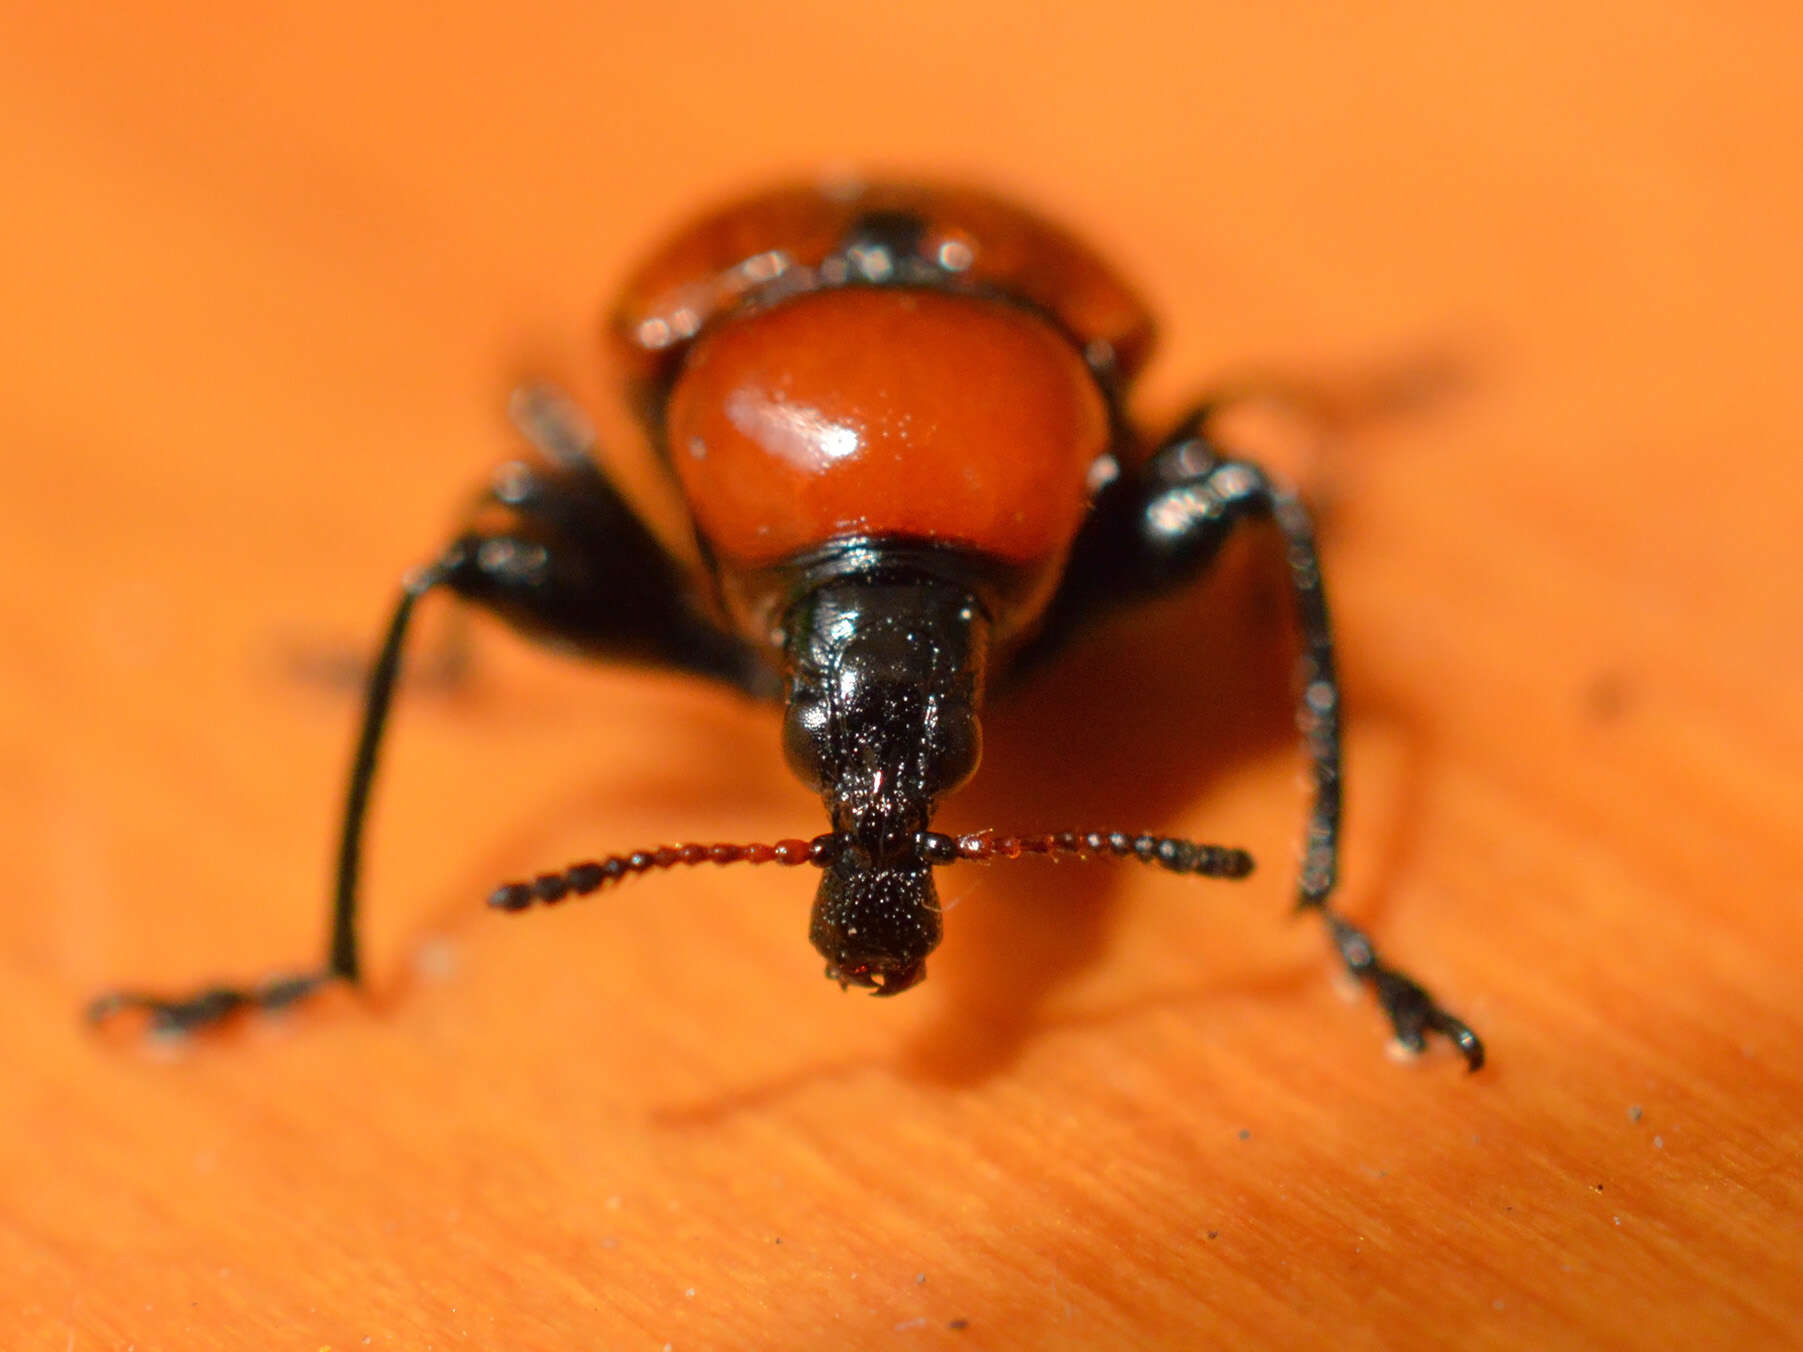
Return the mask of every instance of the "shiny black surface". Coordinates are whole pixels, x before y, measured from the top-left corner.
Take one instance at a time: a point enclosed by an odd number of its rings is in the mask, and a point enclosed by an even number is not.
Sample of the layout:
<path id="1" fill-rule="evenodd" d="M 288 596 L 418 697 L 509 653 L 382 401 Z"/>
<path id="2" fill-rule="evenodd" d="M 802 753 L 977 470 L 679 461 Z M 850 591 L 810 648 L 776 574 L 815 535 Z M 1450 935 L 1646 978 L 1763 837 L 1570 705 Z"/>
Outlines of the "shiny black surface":
<path id="1" fill-rule="evenodd" d="M 787 707 L 783 734 L 785 755 L 796 775 L 820 793 L 841 849 L 821 876 L 809 936 L 826 961 L 829 978 L 894 994 L 918 982 L 941 935 L 941 916 L 930 865 L 920 847 L 939 799 L 974 774 L 981 754 L 980 710 L 988 665 L 989 619 L 969 592 L 934 577 L 840 578 L 802 594 L 786 624 Z"/>

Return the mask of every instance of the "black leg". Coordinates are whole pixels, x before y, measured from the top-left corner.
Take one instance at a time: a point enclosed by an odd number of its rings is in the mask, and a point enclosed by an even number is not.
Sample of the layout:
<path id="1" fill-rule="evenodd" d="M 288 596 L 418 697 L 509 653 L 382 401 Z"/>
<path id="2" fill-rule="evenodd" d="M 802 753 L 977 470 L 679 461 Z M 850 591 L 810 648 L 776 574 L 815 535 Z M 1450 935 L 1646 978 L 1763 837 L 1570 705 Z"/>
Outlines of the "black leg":
<path id="1" fill-rule="evenodd" d="M 361 977 L 355 925 L 356 891 L 362 832 L 381 739 L 392 698 L 407 628 L 417 598 L 446 579 L 443 560 L 407 578 L 367 684 L 363 719 L 350 776 L 337 865 L 327 961 L 320 967 L 270 978 L 251 987 L 213 986 L 185 996 L 165 997 L 130 991 L 111 992 L 96 999 L 87 1008 L 88 1019 L 97 1023 L 125 1010 L 144 1010 L 156 1032 L 179 1032 L 214 1023 L 245 1007 L 277 1008 L 289 1005 L 336 979 L 355 984 Z"/>
<path id="2" fill-rule="evenodd" d="M 590 656 L 676 669 L 718 680 L 761 698 L 781 695 L 780 676 L 754 648 L 719 627 L 692 589 L 688 568 L 671 556 L 593 461 L 589 431 L 562 397 L 539 387 L 516 393 L 510 409 L 517 427 L 542 452 L 542 460 L 515 460 L 502 465 L 474 509 L 468 529 L 446 555 L 446 583 L 461 596 L 496 613 L 529 635 Z"/>
<path id="3" fill-rule="evenodd" d="M 1484 1045 L 1470 1028 L 1438 1005 L 1418 982 L 1381 961 L 1369 937 L 1334 911 L 1330 899 L 1336 884 L 1342 800 L 1341 777 L 1340 694 L 1329 615 L 1313 526 L 1307 511 L 1293 492 L 1272 482 L 1257 465 L 1223 456 L 1208 438 L 1209 425 L 1219 406 L 1205 404 L 1180 425 L 1139 470 L 1108 485 L 1075 549 L 1064 585 L 1049 611 L 1047 629 L 1029 659 L 1063 640 L 1085 615 L 1103 607 L 1168 589 L 1199 575 L 1242 521 L 1265 520 L 1274 523 L 1280 535 L 1303 649 L 1299 721 L 1311 767 L 1314 792 L 1303 847 L 1298 889 L 1298 907 L 1319 914 L 1347 971 L 1371 987 L 1403 1047 L 1419 1052 L 1431 1032 L 1449 1037 L 1474 1071 L 1484 1063 Z"/>
<path id="4" fill-rule="evenodd" d="M 530 434 L 544 452 L 545 462 L 505 465 L 480 501 L 467 528 L 440 557 L 407 577 L 366 685 L 363 719 L 349 778 L 334 886 L 327 958 L 323 965 L 248 986 L 214 986 L 174 998 L 124 990 L 103 995 L 88 1005 L 88 1017 L 97 1023 L 125 1011 L 143 1011 L 155 1031 L 181 1032 L 217 1022 L 241 1009 L 286 1007 L 332 981 L 358 984 L 361 974 L 356 925 L 361 844 L 383 736 L 411 616 L 420 597 L 441 585 L 533 635 L 588 654 L 639 661 L 721 680 L 750 693 L 767 696 L 781 686 L 750 647 L 712 625 L 689 592 L 686 573 L 636 517 L 564 425 L 551 425 L 542 406 Z"/>

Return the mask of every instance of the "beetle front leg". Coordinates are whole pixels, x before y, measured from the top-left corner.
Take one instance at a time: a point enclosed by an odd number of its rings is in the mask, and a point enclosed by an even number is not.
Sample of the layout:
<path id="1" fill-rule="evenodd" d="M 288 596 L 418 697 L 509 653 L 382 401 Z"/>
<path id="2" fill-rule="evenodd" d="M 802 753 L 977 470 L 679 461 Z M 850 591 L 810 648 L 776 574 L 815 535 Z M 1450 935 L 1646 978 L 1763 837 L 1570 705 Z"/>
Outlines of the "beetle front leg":
<path id="1" fill-rule="evenodd" d="M 349 776 L 334 882 L 327 956 L 321 965 L 249 985 L 220 985 L 173 997 L 124 989 L 101 996 L 88 1005 L 87 1018 L 99 1023 L 127 1011 L 143 1012 L 157 1032 L 182 1032 L 219 1022 L 241 1010 L 285 1008 L 330 983 L 358 984 L 362 974 L 356 923 L 361 850 L 369 801 L 409 626 L 417 601 L 442 586 L 531 634 L 597 656 L 631 660 L 716 679 L 753 694 L 770 694 L 775 679 L 744 643 L 714 626 L 690 596 L 684 568 L 667 554 L 591 460 L 571 454 L 546 455 L 549 463 L 520 461 L 504 466 L 472 515 L 470 526 L 436 560 L 407 576 L 366 684 L 361 726 Z"/>
<path id="2" fill-rule="evenodd" d="M 1224 456 L 1207 436 L 1218 406 L 1205 405 L 1181 424 L 1140 469 L 1105 488 L 1089 527 L 1078 540 L 1063 589 L 1053 604 L 1048 634 L 1055 641 L 1085 613 L 1112 600 L 1161 592 L 1197 577 L 1242 522 L 1269 521 L 1278 528 L 1302 645 L 1301 693 L 1297 712 L 1314 785 L 1298 882 L 1298 906 L 1321 916 L 1334 948 L 1349 973 L 1372 988 L 1400 1043 L 1411 1051 L 1422 1051 L 1427 1035 L 1437 1033 L 1451 1040 L 1474 1072 L 1485 1062 L 1484 1044 L 1470 1028 L 1439 1005 L 1416 980 L 1382 962 L 1370 937 L 1334 910 L 1342 804 L 1341 699 L 1329 613 L 1313 525 L 1305 507 L 1292 491 L 1272 481 L 1256 464 Z"/>
<path id="3" fill-rule="evenodd" d="M 327 959 L 318 967 L 270 978 L 251 986 L 214 985 L 186 995 L 169 997 L 128 990 L 108 992 L 89 1003 L 86 1013 L 90 1022 L 104 1022 L 120 1012 L 135 1010 L 147 1014 L 153 1032 L 184 1032 L 221 1021 L 244 1008 L 273 1009 L 288 1006 L 334 981 L 359 982 L 360 968 L 355 926 L 357 880 L 363 826 L 383 731 L 393 696 L 407 629 L 418 598 L 447 580 L 450 555 L 408 576 L 366 685 L 363 719 L 353 762 L 341 835 Z"/>

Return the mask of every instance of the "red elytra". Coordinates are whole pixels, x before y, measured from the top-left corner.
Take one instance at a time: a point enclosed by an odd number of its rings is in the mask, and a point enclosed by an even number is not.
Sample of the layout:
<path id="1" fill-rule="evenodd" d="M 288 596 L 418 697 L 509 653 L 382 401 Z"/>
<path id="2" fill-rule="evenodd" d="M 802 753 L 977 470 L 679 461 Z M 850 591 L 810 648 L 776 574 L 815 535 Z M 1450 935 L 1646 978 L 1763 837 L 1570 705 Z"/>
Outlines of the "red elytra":
<path id="1" fill-rule="evenodd" d="M 775 278 L 828 266 L 857 219 L 879 212 L 915 217 L 924 224 L 919 251 L 967 285 L 1020 300 L 1043 311 L 1099 362 L 1109 364 L 1124 382 L 1137 374 L 1151 353 L 1154 334 L 1150 313 L 1134 291 L 1093 251 L 1062 229 L 1007 200 L 976 189 L 934 184 L 846 181 L 776 187 L 707 212 L 673 236 L 630 274 L 609 322 L 610 337 L 629 380 L 644 381 L 680 362 L 685 346 L 708 322 Z"/>
<path id="2" fill-rule="evenodd" d="M 645 440 L 660 468 L 650 473 L 627 460 L 611 462 L 666 545 L 717 576 L 724 619 L 749 638 L 766 632 L 774 602 L 758 572 L 847 538 L 914 540 L 972 550 L 1006 570 L 1006 586 L 985 596 L 1003 637 L 1027 632 L 1054 588 L 1098 483 L 1121 452 L 1110 411 L 1152 351 L 1154 324 L 1136 293 L 1086 245 L 1033 213 L 981 190 L 915 184 L 833 182 L 776 188 L 705 214 L 674 235 L 631 274 L 611 315 L 608 334 L 632 418 L 606 426 L 608 441 Z M 932 263 L 924 286 L 882 272 L 848 275 L 847 237 L 867 221 L 888 216 L 911 222 L 910 256 Z"/>
<path id="3" fill-rule="evenodd" d="M 844 535 L 914 537 L 970 547 L 1011 564 L 1059 564 L 1087 508 L 1086 475 L 1108 444 L 1109 418 L 1097 381 L 1065 336 L 1031 310 L 988 298 L 891 288 L 840 286 L 718 324 L 695 344 L 669 397 L 666 424 L 669 454 L 700 532 L 724 562 L 768 565 Z"/>

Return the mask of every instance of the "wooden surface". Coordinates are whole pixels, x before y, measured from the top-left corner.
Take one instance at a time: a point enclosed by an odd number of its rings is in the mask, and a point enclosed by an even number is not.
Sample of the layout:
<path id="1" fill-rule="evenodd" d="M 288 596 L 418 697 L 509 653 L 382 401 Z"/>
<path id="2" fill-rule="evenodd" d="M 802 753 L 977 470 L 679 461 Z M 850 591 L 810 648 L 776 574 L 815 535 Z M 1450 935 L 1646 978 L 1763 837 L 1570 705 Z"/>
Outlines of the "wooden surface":
<path id="1" fill-rule="evenodd" d="M 6 486 L 0 497 L 0 833 L 11 897 L 0 916 L 0 1345 L 16 1349 L 1414 1346 L 1779 1346 L 1797 1340 L 1803 1127 L 1803 705 L 1798 26 L 1793 6 L 1389 7 L 1372 19 L 926 1 L 897 11 L 834 4 L 646 6 L 632 19 L 584 7 L 325 8 L 14 12 L 0 56 Z M 479 904 L 495 880 L 648 841 L 810 833 L 819 807 L 782 772 L 772 713 L 671 679 L 573 666 L 477 623 L 472 683 L 410 695 L 399 712 L 371 854 L 372 999 L 341 999 L 178 1050 L 90 1036 L 75 1011 L 103 985 L 256 974 L 313 951 L 353 704 L 300 668 L 371 640 L 399 573 L 438 543 L 472 482 L 512 446 L 498 409 L 512 379 L 543 372 L 593 396 L 595 315 L 636 253 L 697 204 L 775 174 L 854 160 L 951 173 L 1023 195 L 1094 237 L 1154 298 L 1167 340 L 1144 393 L 1152 415 L 1223 372 L 1268 368 L 1337 381 L 1451 351 L 1461 376 L 1447 398 L 1351 432 L 1320 467 L 1352 722 L 1347 907 L 1487 1036 L 1493 1064 L 1469 1079 L 1444 1048 L 1412 1066 L 1387 1059 L 1375 1010 L 1337 995 L 1316 929 L 1285 919 L 1300 800 L 1272 591 L 1243 560 L 1207 590 L 1122 623 L 991 717 L 985 768 L 945 815 L 952 827 L 1150 826 L 1246 843 L 1266 867 L 1237 891 L 1128 870 L 1030 864 L 947 876 L 948 938 L 923 989 L 891 1003 L 840 994 L 805 943 L 806 879 L 752 870 L 665 879 L 560 912 L 501 918 Z"/>

